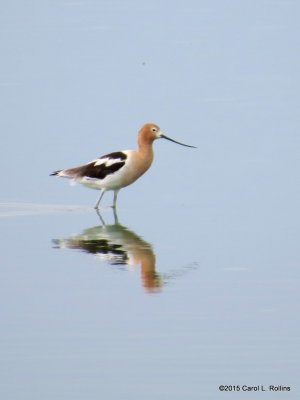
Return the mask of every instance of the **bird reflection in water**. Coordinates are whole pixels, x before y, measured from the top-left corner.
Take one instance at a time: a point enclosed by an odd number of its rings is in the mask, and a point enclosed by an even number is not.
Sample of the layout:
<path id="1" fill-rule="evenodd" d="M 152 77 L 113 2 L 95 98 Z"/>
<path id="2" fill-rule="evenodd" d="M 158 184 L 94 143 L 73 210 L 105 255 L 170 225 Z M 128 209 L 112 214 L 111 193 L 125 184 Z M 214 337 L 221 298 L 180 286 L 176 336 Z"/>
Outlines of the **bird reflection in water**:
<path id="1" fill-rule="evenodd" d="M 140 266 L 141 270 L 141 276 L 144 288 L 149 292 L 157 292 L 161 290 L 163 283 L 161 276 L 156 271 L 156 260 L 154 252 L 151 245 L 135 233 L 119 223 L 118 216 L 114 208 L 114 224 L 107 225 L 98 210 L 97 212 L 102 224 L 91 228 L 85 229 L 81 234 L 75 235 L 67 239 L 57 239 L 53 240 L 56 248 L 61 248 L 78 249 L 84 252 L 93 254 L 98 258 L 112 265 L 119 266 Z"/>

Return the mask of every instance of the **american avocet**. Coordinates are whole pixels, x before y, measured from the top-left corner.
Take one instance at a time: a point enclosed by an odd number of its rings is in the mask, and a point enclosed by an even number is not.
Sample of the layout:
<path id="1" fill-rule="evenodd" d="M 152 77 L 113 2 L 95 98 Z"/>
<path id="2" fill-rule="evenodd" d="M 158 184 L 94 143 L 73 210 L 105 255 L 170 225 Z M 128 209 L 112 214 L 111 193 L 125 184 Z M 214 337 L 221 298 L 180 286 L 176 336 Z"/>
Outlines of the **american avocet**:
<path id="1" fill-rule="evenodd" d="M 128 150 L 110 153 L 92 161 L 85 165 L 69 169 L 55 171 L 50 175 L 54 175 L 72 179 L 76 182 L 95 189 L 102 190 L 95 206 L 97 210 L 104 193 L 113 189 L 114 193 L 113 207 L 116 207 L 118 193 L 120 189 L 129 185 L 135 181 L 149 169 L 152 163 L 154 154 L 152 145 L 155 139 L 163 138 L 184 146 L 195 148 L 195 146 L 191 146 L 177 141 L 162 134 L 161 129 L 155 124 L 148 123 L 142 127 L 138 134 L 138 150 Z"/>

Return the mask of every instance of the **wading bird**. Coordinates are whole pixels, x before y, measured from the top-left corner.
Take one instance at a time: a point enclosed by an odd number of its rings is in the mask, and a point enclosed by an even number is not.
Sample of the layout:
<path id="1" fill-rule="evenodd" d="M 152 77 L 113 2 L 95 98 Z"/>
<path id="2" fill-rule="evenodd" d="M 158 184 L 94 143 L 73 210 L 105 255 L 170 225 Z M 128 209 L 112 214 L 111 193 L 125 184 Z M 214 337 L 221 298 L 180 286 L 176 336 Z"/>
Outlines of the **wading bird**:
<path id="1" fill-rule="evenodd" d="M 95 189 L 102 190 L 95 206 L 96 210 L 98 208 L 101 200 L 105 192 L 112 190 L 114 191 L 113 207 L 116 207 L 118 193 L 120 189 L 133 183 L 149 169 L 152 163 L 154 155 L 153 150 L 153 143 L 155 139 L 163 138 L 183 146 L 195 148 L 195 146 L 191 146 L 177 141 L 162 134 L 161 129 L 156 124 L 146 123 L 141 129 L 138 134 L 138 150 L 129 150 L 114 152 L 103 156 L 92 161 L 85 165 L 73 168 L 55 171 L 50 175 L 73 179 L 76 182 Z"/>

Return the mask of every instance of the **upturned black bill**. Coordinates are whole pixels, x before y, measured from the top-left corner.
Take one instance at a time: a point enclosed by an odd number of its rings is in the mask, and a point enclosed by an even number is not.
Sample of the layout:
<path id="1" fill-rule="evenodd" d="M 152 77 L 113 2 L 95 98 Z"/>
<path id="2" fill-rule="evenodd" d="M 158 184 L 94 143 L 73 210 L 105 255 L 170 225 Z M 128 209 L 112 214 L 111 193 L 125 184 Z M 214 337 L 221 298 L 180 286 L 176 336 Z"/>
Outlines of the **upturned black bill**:
<path id="1" fill-rule="evenodd" d="M 161 135 L 161 138 L 163 138 L 178 144 L 184 146 L 192 148 L 196 148 L 196 146 L 194 146 L 182 143 L 168 137 L 164 135 Z"/>

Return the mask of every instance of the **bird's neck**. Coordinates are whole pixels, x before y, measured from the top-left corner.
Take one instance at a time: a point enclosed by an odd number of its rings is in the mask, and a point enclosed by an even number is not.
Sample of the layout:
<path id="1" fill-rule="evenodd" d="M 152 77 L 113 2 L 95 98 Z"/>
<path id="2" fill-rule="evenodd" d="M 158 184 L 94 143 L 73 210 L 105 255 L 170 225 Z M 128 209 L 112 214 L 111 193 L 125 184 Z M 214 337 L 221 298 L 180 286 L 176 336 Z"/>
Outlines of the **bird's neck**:
<path id="1" fill-rule="evenodd" d="M 138 152 L 143 155 L 148 155 L 153 157 L 153 140 L 150 140 L 144 137 L 142 138 L 139 137 L 138 142 Z"/>
<path id="2" fill-rule="evenodd" d="M 138 157 L 143 166 L 143 169 L 147 170 L 151 165 L 154 157 L 153 146 L 152 147 L 153 142 L 147 141 L 139 141 L 138 144 L 138 149 L 137 153 L 139 157 Z"/>

